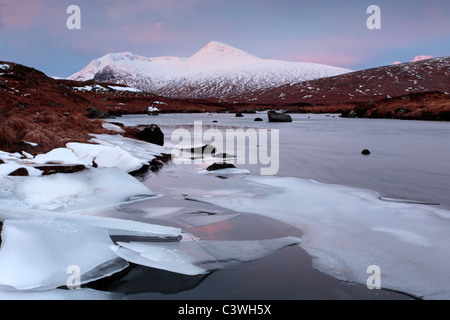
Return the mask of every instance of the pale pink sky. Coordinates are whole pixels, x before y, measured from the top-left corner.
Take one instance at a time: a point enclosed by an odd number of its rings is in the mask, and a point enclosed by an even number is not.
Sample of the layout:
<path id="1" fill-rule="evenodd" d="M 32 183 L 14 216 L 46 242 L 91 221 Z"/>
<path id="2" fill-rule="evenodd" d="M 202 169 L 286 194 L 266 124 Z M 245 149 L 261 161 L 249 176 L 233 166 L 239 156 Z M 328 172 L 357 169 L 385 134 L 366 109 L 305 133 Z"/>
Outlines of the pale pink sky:
<path id="1" fill-rule="evenodd" d="M 359 0 L 282 0 L 135 0 L 131 1 L 113 0 L 0 0 L 0 60 L 13 61 L 32 66 L 52 75 L 67 76 L 77 71 L 94 59 L 111 52 L 130 52 L 149 57 L 169 55 L 189 57 L 210 41 L 220 41 L 263 58 L 315 62 L 357 69 L 410 61 L 422 56 L 435 57 L 450 55 L 450 1 L 384 0 L 376 1 L 381 8 L 382 30 L 367 30 L 366 21 L 369 17 L 365 10 L 373 1 Z M 75 3 L 81 7 L 82 30 L 67 30 L 66 25 L 67 15 L 66 8 Z"/>

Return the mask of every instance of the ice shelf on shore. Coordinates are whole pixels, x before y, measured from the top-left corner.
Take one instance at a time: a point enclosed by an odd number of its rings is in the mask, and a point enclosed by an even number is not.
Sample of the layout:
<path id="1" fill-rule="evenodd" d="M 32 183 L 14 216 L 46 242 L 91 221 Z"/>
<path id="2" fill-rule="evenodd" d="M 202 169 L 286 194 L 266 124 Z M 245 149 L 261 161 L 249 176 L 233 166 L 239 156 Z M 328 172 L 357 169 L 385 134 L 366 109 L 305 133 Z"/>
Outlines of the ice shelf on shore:
<path id="1" fill-rule="evenodd" d="M 127 172 L 132 172 L 138 170 L 147 165 L 156 157 L 169 152 L 164 148 L 160 146 L 146 142 L 124 137 L 120 134 L 114 135 L 104 135 L 92 135 L 91 143 L 68 143 L 65 148 L 59 148 L 52 150 L 45 154 L 40 154 L 34 157 L 27 153 L 22 154 L 18 153 L 9 153 L 0 151 L 0 158 L 4 163 L 0 164 L 0 176 L 6 176 L 18 169 L 23 168 L 27 169 L 29 175 L 37 176 L 43 172 L 33 167 L 47 164 L 58 165 L 83 165 L 88 168 L 95 166 L 101 168 L 117 168 Z"/>
<path id="2" fill-rule="evenodd" d="M 226 176 L 231 175 L 249 175 L 250 173 L 250 171 L 246 169 L 232 168 L 223 168 L 225 169 L 221 169 L 210 171 L 203 169 L 198 172 L 199 174 L 210 175 Z"/>
<path id="3" fill-rule="evenodd" d="M 43 210 L 58 210 L 67 212 L 93 209 L 122 203 L 133 197 L 139 196 L 146 197 L 156 196 L 156 194 L 131 176 L 121 170 L 114 168 L 101 168 L 95 169 L 94 168 L 71 174 L 57 174 L 48 176 L 30 177 L 0 177 L 2 187 L 0 189 L 0 205 L 8 205 Z"/>
<path id="4" fill-rule="evenodd" d="M 269 177 L 246 177 L 242 182 L 246 191 L 223 189 L 213 189 L 197 190 L 197 195 L 191 194 L 189 198 L 214 204 L 243 213 L 248 212 L 267 216 L 295 226 L 303 230 L 302 245 L 314 258 L 314 267 L 339 279 L 365 285 L 368 278 L 367 268 L 373 264 L 381 268 L 381 287 L 400 291 L 428 299 L 439 298 L 449 299 L 450 264 L 448 244 L 450 243 L 450 212 L 437 207 L 407 203 L 396 203 L 380 201 L 376 192 L 344 186 L 322 184 L 314 181 L 295 178 Z"/>

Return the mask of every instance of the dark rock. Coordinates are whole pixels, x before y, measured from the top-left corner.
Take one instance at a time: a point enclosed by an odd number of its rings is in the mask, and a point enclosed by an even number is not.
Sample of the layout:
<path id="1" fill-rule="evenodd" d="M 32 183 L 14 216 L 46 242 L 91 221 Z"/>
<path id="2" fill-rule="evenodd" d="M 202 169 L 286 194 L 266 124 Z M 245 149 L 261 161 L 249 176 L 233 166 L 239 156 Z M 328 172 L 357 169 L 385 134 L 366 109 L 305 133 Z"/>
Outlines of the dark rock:
<path id="1" fill-rule="evenodd" d="M 86 111 L 88 112 L 88 114 L 87 116 L 92 119 L 104 119 L 109 118 L 109 113 L 99 110 L 95 109 L 91 107 L 88 107 Z"/>
<path id="2" fill-rule="evenodd" d="M 340 116 L 342 118 L 356 118 L 356 112 L 353 110 L 345 110 L 347 111 L 343 111 Z"/>
<path id="3" fill-rule="evenodd" d="M 371 153 L 368 149 L 364 149 L 361 153 L 361 154 L 366 155 L 370 155 Z"/>
<path id="4" fill-rule="evenodd" d="M 171 154 L 163 154 L 160 156 L 156 156 L 150 163 L 150 170 L 155 173 L 162 169 L 165 164 L 169 163 L 172 159 L 172 158 Z"/>
<path id="5" fill-rule="evenodd" d="M 397 108 L 395 111 L 395 113 L 401 115 L 406 114 L 410 112 L 411 112 L 411 110 L 405 107 L 401 107 L 403 108 Z"/>
<path id="6" fill-rule="evenodd" d="M 254 121 L 256 122 L 260 122 L 264 120 L 263 119 L 258 117 L 257 119 L 256 117 Z"/>
<path id="7" fill-rule="evenodd" d="M 216 123 L 219 121 L 215 120 L 211 122 Z"/>
<path id="8" fill-rule="evenodd" d="M 40 166 L 36 166 L 35 168 L 44 172 L 42 174 L 43 176 L 50 175 L 60 173 L 64 173 L 66 174 L 78 172 L 85 170 L 87 168 L 83 165 L 44 165 Z"/>
<path id="9" fill-rule="evenodd" d="M 205 170 L 209 171 L 213 171 L 222 169 L 235 168 L 236 168 L 233 164 L 223 163 L 215 163 L 211 165 Z"/>
<path id="10" fill-rule="evenodd" d="M 205 152 L 205 150 L 208 150 L 208 153 L 212 154 L 211 155 L 215 154 L 216 150 L 214 146 L 212 145 L 207 144 L 197 147 L 187 147 L 182 149 L 184 150 L 188 150 L 192 153 L 194 154 L 198 154 L 203 155 Z"/>
<path id="11" fill-rule="evenodd" d="M 372 99 L 368 99 L 370 100 L 365 101 L 365 105 L 369 107 L 374 107 L 375 105 L 374 101 Z"/>
<path id="12" fill-rule="evenodd" d="M 164 144 L 164 134 L 161 130 L 159 126 L 155 124 L 150 124 L 152 125 L 147 126 L 138 134 L 138 138 L 144 141 L 158 145 L 163 146 Z"/>
<path id="13" fill-rule="evenodd" d="M 148 174 L 150 167 L 150 165 L 144 165 L 139 169 L 128 173 L 131 175 L 137 178 L 142 178 L 141 181 L 144 181 Z"/>
<path id="14" fill-rule="evenodd" d="M 29 176 L 28 170 L 24 168 L 19 168 L 13 172 L 8 175 L 10 176 Z"/>
<path id="15" fill-rule="evenodd" d="M 237 112 L 235 116 L 238 117 L 244 117 L 242 113 L 241 112 Z"/>
<path id="16" fill-rule="evenodd" d="M 290 115 L 285 113 L 278 113 L 274 111 L 269 111 L 268 114 L 269 122 L 292 122 L 292 119 Z"/>
<path id="17" fill-rule="evenodd" d="M 235 158 L 235 156 L 230 154 L 224 153 L 221 153 L 217 154 L 213 157 L 225 159 L 227 158 L 229 159 L 231 158 Z"/>
<path id="18" fill-rule="evenodd" d="M 0 164 L 4 164 L 5 163 L 1 158 L 0 160 Z"/>

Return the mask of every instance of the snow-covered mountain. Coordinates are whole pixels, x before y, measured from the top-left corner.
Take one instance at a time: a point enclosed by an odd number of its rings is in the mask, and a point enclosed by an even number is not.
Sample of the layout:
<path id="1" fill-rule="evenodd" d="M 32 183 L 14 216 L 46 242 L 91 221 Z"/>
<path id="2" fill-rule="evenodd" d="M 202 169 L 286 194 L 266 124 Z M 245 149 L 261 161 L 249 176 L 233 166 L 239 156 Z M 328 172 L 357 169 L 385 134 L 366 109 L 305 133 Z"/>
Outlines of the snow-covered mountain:
<path id="1" fill-rule="evenodd" d="M 243 93 L 314 79 L 338 75 L 350 72 L 350 70 L 321 64 L 261 59 L 243 51 L 221 43 L 212 41 L 190 58 L 172 57 L 164 57 L 150 58 L 134 55 L 130 52 L 109 54 L 93 61 L 79 72 L 69 77 L 70 80 L 84 81 L 93 79 L 97 81 L 123 84 L 163 96 L 174 98 L 209 98 L 213 97 L 223 99 Z"/>

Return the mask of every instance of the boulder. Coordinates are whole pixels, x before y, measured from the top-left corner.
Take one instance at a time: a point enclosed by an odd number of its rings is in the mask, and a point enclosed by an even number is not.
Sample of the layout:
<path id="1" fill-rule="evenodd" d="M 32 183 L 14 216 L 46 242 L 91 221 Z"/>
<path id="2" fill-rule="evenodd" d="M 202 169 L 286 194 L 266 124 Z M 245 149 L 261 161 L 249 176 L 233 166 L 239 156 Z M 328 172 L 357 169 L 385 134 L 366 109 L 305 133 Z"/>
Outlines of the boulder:
<path id="1" fill-rule="evenodd" d="M 269 122 L 292 122 L 292 119 L 290 115 L 285 113 L 278 113 L 274 111 L 270 111 L 269 110 L 268 115 Z"/>
<path id="2" fill-rule="evenodd" d="M 242 113 L 241 112 L 237 112 L 235 116 L 238 117 L 244 117 Z"/>
<path id="3" fill-rule="evenodd" d="M 42 175 L 45 176 L 60 173 L 66 173 L 64 174 L 80 172 L 84 170 L 87 168 L 83 165 L 69 165 L 59 164 L 61 165 L 55 164 L 46 164 L 48 165 L 36 166 L 35 167 L 35 168 L 42 171 Z"/>
<path id="4" fill-rule="evenodd" d="M 87 116 L 92 119 L 105 119 L 110 117 L 110 115 L 106 112 L 92 108 L 93 107 L 88 107 L 86 111 L 88 112 L 88 114 Z"/>
<path id="5" fill-rule="evenodd" d="M 158 145 L 163 146 L 164 144 L 164 134 L 161 130 L 158 125 L 154 124 L 150 124 L 152 125 L 147 126 L 141 131 L 138 134 L 138 138 L 141 140 Z"/>
<path id="6" fill-rule="evenodd" d="M 230 154 L 224 153 L 219 153 L 217 154 L 213 157 L 225 159 L 235 158 L 235 156 Z"/>
<path id="7" fill-rule="evenodd" d="M 364 149 L 361 153 L 361 154 L 366 155 L 370 155 L 371 153 L 368 149 Z"/>
<path id="8" fill-rule="evenodd" d="M 28 170 L 25 168 L 18 168 L 18 169 L 10 173 L 9 176 L 29 176 Z"/>
<path id="9" fill-rule="evenodd" d="M 264 120 L 263 119 L 258 117 L 257 119 L 256 117 L 254 121 L 256 122 L 260 122 Z"/>
<path id="10" fill-rule="evenodd" d="M 206 168 L 207 171 L 214 171 L 222 169 L 235 168 L 236 168 L 233 164 L 223 163 L 215 163 Z"/>

